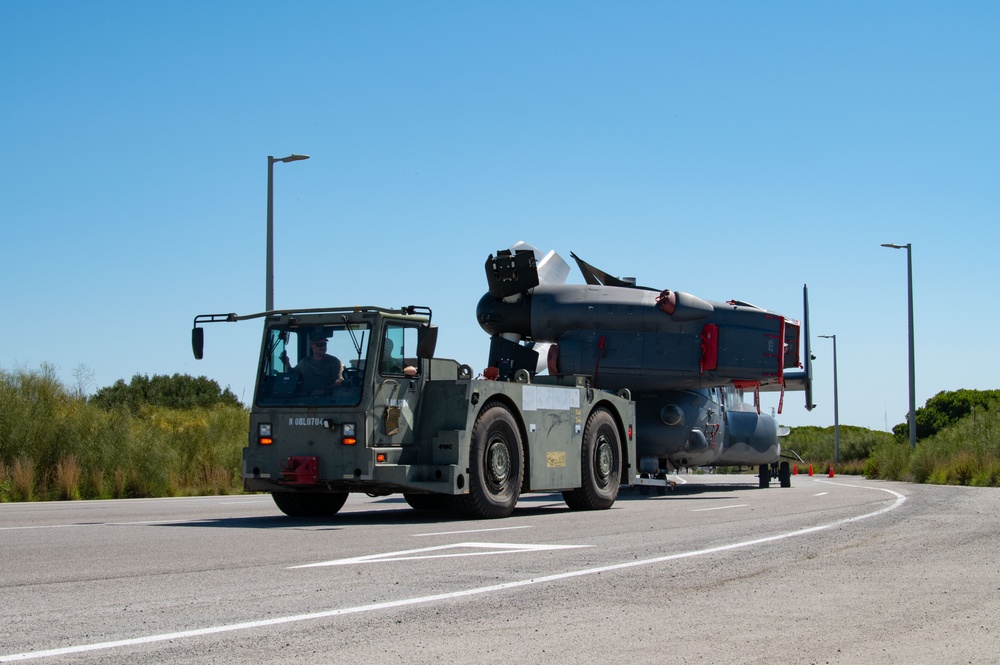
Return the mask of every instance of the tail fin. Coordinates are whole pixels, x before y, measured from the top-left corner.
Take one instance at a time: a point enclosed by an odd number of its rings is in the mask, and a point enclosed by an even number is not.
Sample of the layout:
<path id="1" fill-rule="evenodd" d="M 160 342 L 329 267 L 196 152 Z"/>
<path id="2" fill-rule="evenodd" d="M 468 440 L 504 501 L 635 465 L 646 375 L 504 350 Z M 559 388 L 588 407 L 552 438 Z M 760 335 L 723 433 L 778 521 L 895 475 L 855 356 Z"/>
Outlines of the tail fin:
<path id="1" fill-rule="evenodd" d="M 816 405 L 812 402 L 813 397 L 812 384 L 813 377 L 812 362 L 814 358 L 811 351 L 811 344 L 809 322 L 808 299 L 808 292 L 807 285 L 803 285 L 803 318 L 800 331 L 799 349 L 803 357 L 803 370 L 788 372 L 784 373 L 784 390 L 805 390 L 805 408 L 811 411 Z"/>

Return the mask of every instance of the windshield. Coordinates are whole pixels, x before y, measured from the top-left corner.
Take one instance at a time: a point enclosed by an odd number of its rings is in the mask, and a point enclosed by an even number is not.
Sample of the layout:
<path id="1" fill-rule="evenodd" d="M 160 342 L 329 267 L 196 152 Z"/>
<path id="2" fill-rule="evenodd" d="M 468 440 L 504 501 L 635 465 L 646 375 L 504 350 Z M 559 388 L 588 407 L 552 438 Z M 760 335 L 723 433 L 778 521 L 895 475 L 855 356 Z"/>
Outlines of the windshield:
<path id="1" fill-rule="evenodd" d="M 257 390 L 257 402 L 264 406 L 303 405 L 354 405 L 360 402 L 362 389 L 363 353 L 370 332 L 367 324 L 336 325 L 290 326 L 273 326 L 268 328 L 265 338 Z"/>

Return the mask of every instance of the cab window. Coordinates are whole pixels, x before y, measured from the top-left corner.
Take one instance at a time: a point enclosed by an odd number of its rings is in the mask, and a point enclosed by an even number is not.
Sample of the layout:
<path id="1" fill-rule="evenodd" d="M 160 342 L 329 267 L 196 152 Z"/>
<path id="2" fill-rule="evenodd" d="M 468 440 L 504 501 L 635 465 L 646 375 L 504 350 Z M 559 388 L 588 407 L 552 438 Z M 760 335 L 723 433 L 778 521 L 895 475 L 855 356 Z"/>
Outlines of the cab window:
<path id="1" fill-rule="evenodd" d="M 385 327 L 385 332 L 381 342 L 379 372 L 384 375 L 391 376 L 416 376 L 419 372 L 419 363 L 416 355 L 418 332 L 417 328 L 394 324 L 390 324 Z"/>

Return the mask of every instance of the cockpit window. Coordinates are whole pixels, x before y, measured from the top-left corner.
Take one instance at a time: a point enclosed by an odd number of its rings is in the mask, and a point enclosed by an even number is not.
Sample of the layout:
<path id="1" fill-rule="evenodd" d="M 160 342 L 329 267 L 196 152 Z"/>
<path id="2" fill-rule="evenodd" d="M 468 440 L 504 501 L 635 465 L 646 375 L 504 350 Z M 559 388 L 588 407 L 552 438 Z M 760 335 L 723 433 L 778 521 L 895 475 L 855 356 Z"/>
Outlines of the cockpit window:
<path id="1" fill-rule="evenodd" d="M 321 325 L 273 326 L 266 331 L 257 394 L 257 403 L 267 406 L 298 405 L 352 405 L 360 402 L 365 348 L 367 344 L 369 329 L 366 324 Z"/>

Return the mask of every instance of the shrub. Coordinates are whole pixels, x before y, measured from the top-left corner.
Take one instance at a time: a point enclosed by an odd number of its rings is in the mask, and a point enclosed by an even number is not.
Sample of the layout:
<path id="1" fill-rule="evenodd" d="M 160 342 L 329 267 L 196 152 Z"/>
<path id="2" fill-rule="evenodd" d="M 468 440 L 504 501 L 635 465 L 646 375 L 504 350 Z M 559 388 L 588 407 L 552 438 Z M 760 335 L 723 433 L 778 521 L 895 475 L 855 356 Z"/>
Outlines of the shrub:
<path id="1" fill-rule="evenodd" d="M 148 403 L 112 404 L 86 400 L 62 387 L 48 366 L 37 372 L 0 372 L 0 501 L 22 501 L 35 499 L 122 498 L 239 491 L 241 452 L 249 423 L 247 410 L 224 394 L 213 381 L 179 382 L 175 385 L 209 386 L 199 394 L 210 395 L 215 391 L 215 402 L 208 406 L 195 406 L 182 409 Z"/>
<path id="2" fill-rule="evenodd" d="M 91 399 L 93 403 L 106 410 L 123 407 L 135 413 L 145 406 L 158 406 L 176 409 L 209 408 L 217 405 L 241 407 L 239 400 L 229 388 L 222 389 L 218 383 L 203 376 L 193 377 L 189 375 L 175 374 L 171 376 L 155 375 L 151 378 L 145 375 L 136 374 L 127 385 L 122 379 L 118 381 L 112 386 L 100 389 Z"/>

